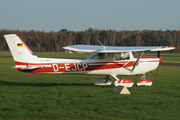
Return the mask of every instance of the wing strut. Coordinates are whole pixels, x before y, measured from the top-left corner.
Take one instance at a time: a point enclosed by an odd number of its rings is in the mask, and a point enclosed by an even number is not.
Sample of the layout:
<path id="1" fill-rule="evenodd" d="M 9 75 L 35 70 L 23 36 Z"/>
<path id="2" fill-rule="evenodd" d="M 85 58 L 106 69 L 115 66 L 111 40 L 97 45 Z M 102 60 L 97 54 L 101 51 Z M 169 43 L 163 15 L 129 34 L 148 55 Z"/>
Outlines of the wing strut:
<path id="1" fill-rule="evenodd" d="M 107 76 L 106 77 L 106 82 L 104 83 L 107 83 L 109 79 L 109 75 Z"/>
<path id="2" fill-rule="evenodd" d="M 131 71 L 133 71 L 137 65 L 140 59 L 144 52 L 145 51 L 142 51 L 139 56 L 135 63 L 134 63 L 133 67 Z"/>

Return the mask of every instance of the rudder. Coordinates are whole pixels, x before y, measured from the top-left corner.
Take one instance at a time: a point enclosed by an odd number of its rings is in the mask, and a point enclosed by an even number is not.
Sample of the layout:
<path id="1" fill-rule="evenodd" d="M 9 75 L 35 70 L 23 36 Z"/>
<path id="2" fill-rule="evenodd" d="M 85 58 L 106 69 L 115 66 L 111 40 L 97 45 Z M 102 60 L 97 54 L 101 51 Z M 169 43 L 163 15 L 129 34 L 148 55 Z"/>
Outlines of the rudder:
<path id="1" fill-rule="evenodd" d="M 28 63 L 37 61 L 38 58 L 37 57 L 32 51 L 21 39 L 17 34 L 7 34 L 9 35 L 4 35 L 6 41 L 8 45 L 12 55 L 15 62 L 23 62 Z"/>

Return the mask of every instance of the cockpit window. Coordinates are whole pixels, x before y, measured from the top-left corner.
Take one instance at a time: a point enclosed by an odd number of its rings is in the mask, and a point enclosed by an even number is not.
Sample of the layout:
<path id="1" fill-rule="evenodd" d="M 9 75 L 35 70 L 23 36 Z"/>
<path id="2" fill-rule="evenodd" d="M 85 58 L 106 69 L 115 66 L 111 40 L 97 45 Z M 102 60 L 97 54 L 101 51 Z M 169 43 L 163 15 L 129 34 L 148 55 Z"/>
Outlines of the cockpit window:
<path id="1" fill-rule="evenodd" d="M 127 52 L 120 52 L 122 53 L 118 53 L 114 54 L 114 59 L 117 60 L 126 60 L 131 59 L 129 57 L 129 53 Z"/>
<path id="2" fill-rule="evenodd" d="M 139 56 L 136 52 L 132 52 L 132 53 L 134 57 L 135 58 Z"/>
<path id="3" fill-rule="evenodd" d="M 100 53 L 96 54 L 89 59 L 92 59 L 101 60 L 105 59 L 106 55 L 105 53 Z"/>

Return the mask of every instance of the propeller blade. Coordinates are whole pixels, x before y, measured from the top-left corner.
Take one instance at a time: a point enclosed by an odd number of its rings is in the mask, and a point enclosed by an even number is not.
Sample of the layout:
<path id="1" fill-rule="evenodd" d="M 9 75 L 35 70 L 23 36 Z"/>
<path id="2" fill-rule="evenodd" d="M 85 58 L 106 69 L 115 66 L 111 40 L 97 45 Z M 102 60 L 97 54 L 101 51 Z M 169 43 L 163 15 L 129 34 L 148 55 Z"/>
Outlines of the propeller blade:
<path id="1" fill-rule="evenodd" d="M 160 51 L 157 51 L 157 56 L 159 59 L 160 55 Z"/>
<path id="2" fill-rule="evenodd" d="M 157 51 L 157 57 L 160 58 L 160 51 Z M 158 65 L 157 70 L 156 79 L 158 76 L 158 70 L 159 66 Z M 159 41 L 159 46 L 161 46 L 161 41 Z"/>

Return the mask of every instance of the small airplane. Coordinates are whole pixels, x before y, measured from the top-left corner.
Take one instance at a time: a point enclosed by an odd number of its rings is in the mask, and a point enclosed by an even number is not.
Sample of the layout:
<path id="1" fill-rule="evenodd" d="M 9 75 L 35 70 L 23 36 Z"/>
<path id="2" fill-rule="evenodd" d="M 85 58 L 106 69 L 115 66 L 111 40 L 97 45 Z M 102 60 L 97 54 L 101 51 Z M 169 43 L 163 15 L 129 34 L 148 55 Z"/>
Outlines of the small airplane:
<path id="1" fill-rule="evenodd" d="M 63 47 L 63 49 L 70 51 L 81 52 L 93 52 L 93 54 L 86 59 L 80 59 L 48 58 L 41 58 L 36 56 L 33 52 L 21 39 L 17 34 L 7 34 L 9 35 L 4 35 L 11 52 L 16 65 L 15 64 L 15 68 L 20 71 L 30 73 L 46 73 L 69 74 L 93 75 L 107 76 L 104 78 L 99 78 L 94 80 L 94 85 L 111 85 L 112 81 L 108 76 L 112 76 L 116 81 L 114 82 L 115 86 L 122 85 L 128 87 L 132 87 L 134 83 L 131 80 L 125 79 L 120 80 L 117 76 L 120 75 L 142 75 L 141 80 L 137 82 L 137 85 L 144 85 L 151 86 L 153 81 L 145 79 L 145 73 L 155 70 L 158 66 L 162 59 L 158 57 L 146 56 L 142 56 L 145 51 L 161 51 L 172 50 L 176 47 L 164 46 L 154 46 L 134 47 L 130 47 L 108 46 L 103 46 L 100 42 L 101 46 L 95 45 L 76 45 Z M 140 55 L 139 55 L 135 52 L 140 52 Z"/>

